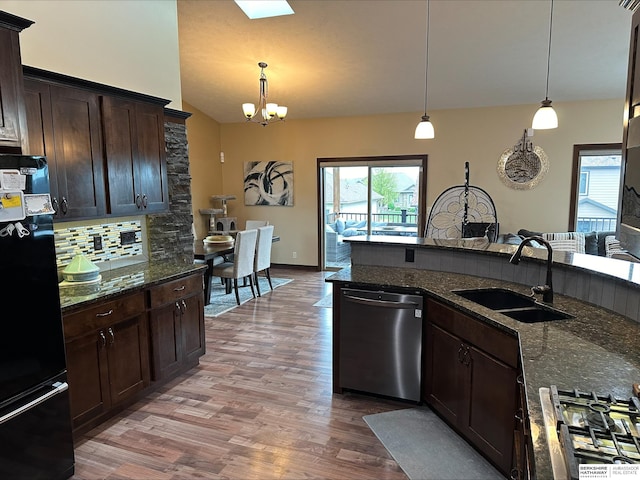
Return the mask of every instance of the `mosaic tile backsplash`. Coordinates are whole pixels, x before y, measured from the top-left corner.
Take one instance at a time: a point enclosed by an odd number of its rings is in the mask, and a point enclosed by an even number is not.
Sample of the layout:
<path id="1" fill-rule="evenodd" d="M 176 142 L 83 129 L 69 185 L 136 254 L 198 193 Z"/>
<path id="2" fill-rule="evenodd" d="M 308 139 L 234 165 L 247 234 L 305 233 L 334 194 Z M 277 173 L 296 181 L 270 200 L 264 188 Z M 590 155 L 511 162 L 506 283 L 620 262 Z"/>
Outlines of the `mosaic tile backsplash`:
<path id="1" fill-rule="evenodd" d="M 54 236 L 58 269 L 69 264 L 75 255 L 83 254 L 94 263 L 106 263 L 118 260 L 145 261 L 145 255 L 143 244 L 143 231 L 140 219 L 103 224 L 76 226 L 64 228 L 62 223 L 60 228 L 54 227 Z M 96 248 L 96 237 L 100 237 L 97 243 L 101 243 L 101 248 Z M 132 243 L 126 243 L 130 240 L 121 241 L 129 237 Z"/>

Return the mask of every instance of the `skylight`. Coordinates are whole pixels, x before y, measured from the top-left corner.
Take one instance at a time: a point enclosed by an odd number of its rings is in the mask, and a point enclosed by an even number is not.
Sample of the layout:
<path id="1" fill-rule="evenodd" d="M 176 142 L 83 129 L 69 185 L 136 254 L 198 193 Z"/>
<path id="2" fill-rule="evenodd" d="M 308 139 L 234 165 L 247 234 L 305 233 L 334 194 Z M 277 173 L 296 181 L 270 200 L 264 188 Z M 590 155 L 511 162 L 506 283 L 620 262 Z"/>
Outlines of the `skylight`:
<path id="1" fill-rule="evenodd" d="M 234 0 L 235 2 L 250 19 L 255 19 L 279 16 L 294 14 L 294 12 L 286 0 Z"/>

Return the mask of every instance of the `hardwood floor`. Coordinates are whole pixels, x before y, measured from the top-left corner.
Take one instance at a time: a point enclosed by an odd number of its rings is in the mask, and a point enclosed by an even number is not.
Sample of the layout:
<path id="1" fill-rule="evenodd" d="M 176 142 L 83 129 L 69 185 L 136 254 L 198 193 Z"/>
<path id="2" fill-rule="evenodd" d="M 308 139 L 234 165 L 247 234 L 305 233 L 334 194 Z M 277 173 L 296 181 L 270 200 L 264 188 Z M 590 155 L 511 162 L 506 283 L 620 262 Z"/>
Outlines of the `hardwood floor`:
<path id="1" fill-rule="evenodd" d="M 414 406 L 406 403 L 353 394 L 338 395 L 332 393 L 331 309 L 312 306 L 331 291 L 331 285 L 324 282 L 325 272 L 273 267 L 272 276 L 290 278 L 294 281 L 216 318 L 206 318 L 207 353 L 200 359 L 200 365 L 79 439 L 76 444 L 76 479 L 187 479 L 191 478 L 258 479 L 407 479 L 405 475 L 362 419 L 364 415 Z"/>

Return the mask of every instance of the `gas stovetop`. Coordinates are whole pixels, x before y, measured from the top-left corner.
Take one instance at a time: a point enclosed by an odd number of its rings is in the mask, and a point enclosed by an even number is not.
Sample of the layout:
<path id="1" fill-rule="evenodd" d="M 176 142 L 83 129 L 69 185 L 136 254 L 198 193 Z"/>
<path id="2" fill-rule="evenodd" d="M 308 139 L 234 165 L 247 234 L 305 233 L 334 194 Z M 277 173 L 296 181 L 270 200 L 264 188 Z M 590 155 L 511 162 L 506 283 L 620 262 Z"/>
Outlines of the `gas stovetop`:
<path id="1" fill-rule="evenodd" d="M 628 399 L 617 399 L 612 396 L 574 390 L 559 390 L 555 385 L 548 388 L 548 397 L 551 403 L 552 418 L 563 455 L 568 476 L 573 480 L 579 480 L 580 464 L 625 464 L 640 463 L 640 400 L 633 396 Z"/>

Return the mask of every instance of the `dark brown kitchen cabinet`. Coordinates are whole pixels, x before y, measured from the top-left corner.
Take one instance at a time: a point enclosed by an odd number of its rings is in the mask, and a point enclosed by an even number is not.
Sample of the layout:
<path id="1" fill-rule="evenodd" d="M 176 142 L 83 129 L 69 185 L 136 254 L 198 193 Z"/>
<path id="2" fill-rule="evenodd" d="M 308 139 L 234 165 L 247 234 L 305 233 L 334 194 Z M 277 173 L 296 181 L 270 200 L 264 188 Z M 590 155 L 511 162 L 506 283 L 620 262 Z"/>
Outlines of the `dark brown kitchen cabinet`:
<path id="1" fill-rule="evenodd" d="M 164 112 L 161 106 L 116 97 L 104 96 L 102 102 L 103 125 L 109 189 L 109 203 L 110 213 L 114 215 L 164 212 L 168 209 L 168 193 L 164 133 Z"/>
<path id="2" fill-rule="evenodd" d="M 512 469 L 516 416 L 518 412 L 517 391 L 518 362 L 519 354 L 517 338 L 487 324 L 432 299 L 428 299 L 426 311 L 426 344 L 423 367 L 424 374 L 423 398 L 462 435 L 482 452 L 507 476 Z"/>
<path id="3" fill-rule="evenodd" d="M 101 303 L 63 316 L 66 350 L 72 424 L 75 432 L 86 430 L 96 425 L 117 408 L 134 398 L 150 384 L 148 334 L 144 293 L 140 292 L 123 296 L 114 300 Z"/>
<path id="4" fill-rule="evenodd" d="M 20 31 L 30 26 L 34 22 L 0 11 L 0 153 L 23 153 L 26 148 L 27 129 L 25 112 L 23 100 L 23 73 L 22 69 L 19 36 Z"/>
<path id="5" fill-rule="evenodd" d="M 29 137 L 29 154 L 46 156 L 48 160 L 52 201 L 56 213 L 54 219 L 59 220 L 73 220 L 99 217 L 105 215 L 106 207 L 100 114 L 98 95 L 86 90 L 71 87 L 51 85 L 35 79 L 25 79 L 25 103 Z"/>
<path id="6" fill-rule="evenodd" d="M 151 309 L 149 315 L 152 361 L 152 377 L 154 381 L 167 379 L 187 369 L 197 365 L 199 357 L 205 353 L 203 273 L 200 273 L 154 287 L 149 290 L 149 296 Z"/>

